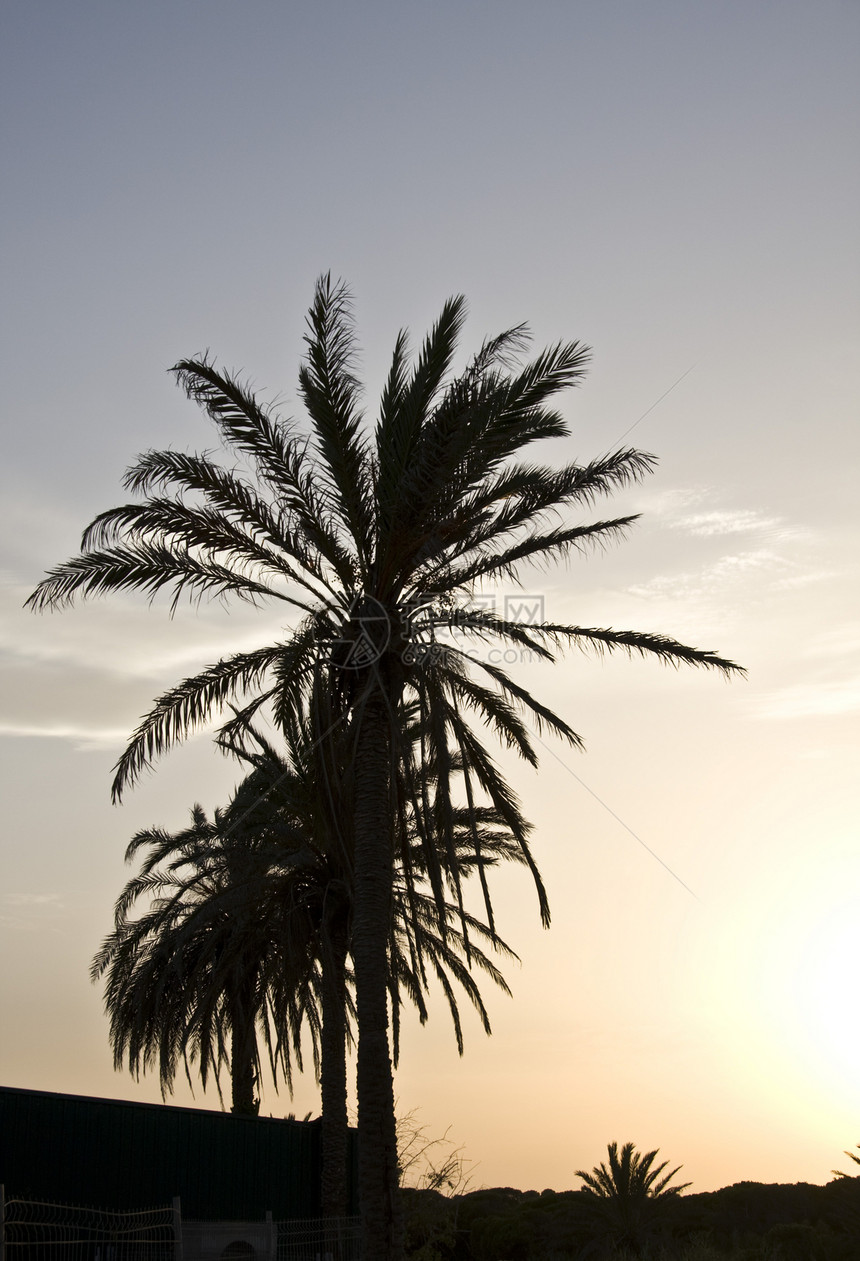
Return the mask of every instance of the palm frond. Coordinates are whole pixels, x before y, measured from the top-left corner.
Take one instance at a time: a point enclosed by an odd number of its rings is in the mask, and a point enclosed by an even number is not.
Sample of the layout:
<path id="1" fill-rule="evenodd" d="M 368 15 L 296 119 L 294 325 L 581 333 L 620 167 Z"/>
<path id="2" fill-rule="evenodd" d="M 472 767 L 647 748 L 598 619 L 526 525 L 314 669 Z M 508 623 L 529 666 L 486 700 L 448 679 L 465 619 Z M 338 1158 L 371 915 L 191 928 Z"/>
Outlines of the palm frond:
<path id="1" fill-rule="evenodd" d="M 307 506 L 304 501 L 305 479 L 307 471 L 306 443 L 297 430 L 292 429 L 261 405 L 235 374 L 219 371 L 206 353 L 201 357 L 180 360 L 170 371 L 188 398 L 198 403 L 205 411 L 228 443 L 253 459 L 260 474 L 288 505 L 300 509 Z"/>
<path id="2" fill-rule="evenodd" d="M 357 550 L 365 574 L 369 565 L 373 536 L 373 515 L 369 455 L 366 441 L 361 435 L 360 386 L 354 373 L 355 341 L 351 294 L 342 281 L 333 286 L 329 273 L 318 280 L 312 305 L 308 316 L 307 357 L 299 372 L 300 391 L 315 431 L 322 470 L 327 481 L 330 501 L 337 506 L 338 514 Z"/>
<path id="3" fill-rule="evenodd" d="M 412 492 L 417 470 L 426 463 L 425 432 L 428 414 L 450 368 L 465 315 L 465 301 L 461 296 L 446 301 L 439 318 L 426 338 L 410 378 L 406 379 L 403 369 L 405 341 L 401 335 L 389 380 L 389 397 L 398 399 L 397 408 L 389 407 L 381 414 L 376 433 L 377 491 L 381 550 L 380 563 L 381 571 L 387 573 L 393 562 L 390 553 L 395 547 L 399 521 L 415 510 L 416 502 Z"/>
<path id="4" fill-rule="evenodd" d="M 710 650 L 702 650 L 690 647 L 666 636 L 641 632 L 617 631 L 612 629 L 575 627 L 552 624 L 541 624 L 540 631 L 569 641 L 584 649 L 595 649 L 598 653 L 620 650 L 628 655 L 653 656 L 665 663 L 677 667 L 683 664 L 717 669 L 726 676 L 746 674 L 746 669 Z"/>
<path id="5" fill-rule="evenodd" d="M 472 660 L 474 665 L 494 679 L 503 692 L 518 704 L 531 716 L 539 734 L 547 730 L 560 737 L 576 748 L 584 748 L 582 739 L 567 723 L 513 680 L 508 673 L 486 660 L 470 659 L 455 649 L 449 650 L 468 660 Z"/>
<path id="6" fill-rule="evenodd" d="M 590 547 L 603 546 L 625 536 L 630 526 L 638 519 L 638 514 L 625 517 L 591 523 L 586 526 L 559 528 L 542 533 L 532 533 L 515 544 L 499 552 L 483 549 L 476 559 L 464 566 L 455 568 L 436 580 L 441 585 L 449 585 L 453 589 L 462 589 L 487 578 L 516 578 L 519 565 L 526 560 L 539 561 L 546 564 L 563 559 L 574 549 L 584 554 Z"/>
<path id="7" fill-rule="evenodd" d="M 125 590 L 141 590 L 152 598 L 165 587 L 172 587 L 171 612 L 175 610 L 182 595 L 186 594 L 193 601 L 230 595 L 253 604 L 272 598 L 296 602 L 265 583 L 246 576 L 215 562 L 199 558 L 180 545 L 167 546 L 155 543 L 137 542 L 130 546 L 120 546 L 87 552 L 50 571 L 27 600 L 26 606 L 38 610 L 69 606 L 77 595 L 94 597 Z"/>
<path id="8" fill-rule="evenodd" d="M 171 370 L 188 396 L 202 405 L 229 443 L 253 458 L 259 475 L 270 487 L 276 500 L 293 514 L 310 547 L 317 550 L 335 570 L 341 582 L 354 583 L 356 573 L 354 559 L 338 534 L 333 522 L 333 507 L 309 460 L 306 440 L 288 429 L 283 422 L 275 419 L 235 377 L 218 372 L 206 356 L 197 360 L 182 360 Z"/>
<path id="9" fill-rule="evenodd" d="M 252 687 L 276 664 L 284 649 L 280 644 L 246 653 L 239 653 L 216 663 L 197 675 L 189 678 L 160 696 L 134 732 L 126 749 L 114 768 L 115 774 L 112 789 L 113 800 L 118 801 L 126 787 L 135 782 L 146 767 L 157 757 L 205 723 L 213 712 L 231 700 L 236 694 Z"/>

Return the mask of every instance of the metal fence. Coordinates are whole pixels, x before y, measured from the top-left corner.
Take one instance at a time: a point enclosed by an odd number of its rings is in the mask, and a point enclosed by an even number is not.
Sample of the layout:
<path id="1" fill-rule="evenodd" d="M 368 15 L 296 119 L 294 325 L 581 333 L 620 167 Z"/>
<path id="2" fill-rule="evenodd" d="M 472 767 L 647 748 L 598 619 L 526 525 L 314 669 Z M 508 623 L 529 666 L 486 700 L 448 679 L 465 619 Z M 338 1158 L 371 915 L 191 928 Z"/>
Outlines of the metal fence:
<path id="1" fill-rule="evenodd" d="M 273 1220 L 271 1213 L 267 1213 L 265 1221 L 194 1220 L 182 1219 L 182 1233 L 184 1261 L 360 1261 L 360 1217 Z"/>
<path id="2" fill-rule="evenodd" d="M 117 1212 L 82 1206 L 4 1197 L 4 1189 L 0 1186 L 0 1261 L 181 1261 L 181 1236 L 177 1229 L 177 1209 L 175 1205 L 143 1211 Z"/>
<path id="3" fill-rule="evenodd" d="M 297 1219 L 273 1221 L 270 1213 L 260 1222 L 182 1221 L 179 1198 L 169 1207 L 140 1211 L 117 1212 L 82 1206 L 4 1197 L 4 1188 L 0 1184 L 0 1261 L 184 1261 L 276 1261 L 362 1261 L 360 1217 Z"/>
<path id="4" fill-rule="evenodd" d="M 361 1261 L 361 1219 L 357 1216 L 352 1217 L 283 1221 L 276 1223 L 276 1261 Z"/>

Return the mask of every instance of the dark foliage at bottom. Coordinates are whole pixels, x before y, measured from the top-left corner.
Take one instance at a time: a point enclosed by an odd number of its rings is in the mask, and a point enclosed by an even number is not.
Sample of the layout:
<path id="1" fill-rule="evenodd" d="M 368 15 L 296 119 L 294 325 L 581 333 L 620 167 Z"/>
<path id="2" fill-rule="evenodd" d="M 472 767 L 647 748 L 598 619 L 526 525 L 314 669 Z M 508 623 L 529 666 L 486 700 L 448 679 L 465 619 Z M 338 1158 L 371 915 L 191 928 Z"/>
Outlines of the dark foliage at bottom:
<path id="1" fill-rule="evenodd" d="M 841 1178 L 824 1185 L 739 1183 L 714 1192 L 683 1195 L 659 1205 L 639 1240 L 619 1245 L 609 1222 L 583 1192 L 521 1191 L 509 1188 L 486 1189 L 448 1198 L 434 1191 L 406 1192 L 407 1254 L 413 1261 L 634 1261 L 719 1261 L 722 1257 L 756 1261 L 860 1261 L 860 1178 Z"/>

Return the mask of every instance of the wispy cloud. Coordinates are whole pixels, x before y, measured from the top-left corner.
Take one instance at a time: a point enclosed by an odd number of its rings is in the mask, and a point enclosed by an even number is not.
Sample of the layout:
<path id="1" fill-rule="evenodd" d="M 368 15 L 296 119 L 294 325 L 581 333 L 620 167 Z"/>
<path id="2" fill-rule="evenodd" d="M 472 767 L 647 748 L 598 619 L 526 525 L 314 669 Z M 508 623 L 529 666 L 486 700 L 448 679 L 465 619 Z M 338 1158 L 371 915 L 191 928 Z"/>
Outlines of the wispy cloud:
<path id="1" fill-rule="evenodd" d="M 699 537 L 716 537 L 747 534 L 765 535 L 770 542 L 806 537 L 806 530 L 780 516 L 767 514 L 756 508 L 724 508 L 713 504 L 719 493 L 713 488 L 704 486 L 672 489 L 659 495 L 646 497 L 642 503 L 642 510 L 649 516 L 658 518 L 670 529 Z"/>
<path id="2" fill-rule="evenodd" d="M 846 680 L 821 683 L 803 683 L 776 690 L 763 698 L 757 707 L 756 716 L 765 719 L 785 719 L 818 716 L 838 716 L 860 712 L 860 675 Z"/>
<path id="3" fill-rule="evenodd" d="M 820 569 L 789 575 L 777 580 L 772 584 L 775 591 L 793 591 L 831 579 L 842 577 L 839 571 L 831 569 Z"/>
<path id="4" fill-rule="evenodd" d="M 46 906 L 57 908 L 62 907 L 62 895 L 58 893 L 15 893 L 2 895 L 4 904 L 17 907 L 39 907 Z"/>
<path id="5" fill-rule="evenodd" d="M 197 606 L 182 605 L 171 618 L 166 608 L 151 608 L 135 597 L 119 595 L 105 603 L 86 603 L 65 612 L 36 615 L 22 607 L 30 591 L 19 583 L 8 586 L 0 610 L 0 648 L 22 660 L 87 668 L 128 679 L 163 678 L 168 685 L 184 674 L 195 672 L 227 653 L 246 651 L 285 636 L 290 610 L 273 607 L 264 611 L 239 607 L 228 608 L 217 602 Z"/>
<path id="6" fill-rule="evenodd" d="M 742 510 L 722 511 L 716 510 L 683 516 L 672 522 L 673 528 L 685 530 L 693 535 L 704 536 L 740 534 L 756 531 L 771 531 L 785 524 L 777 517 L 768 517 L 754 510 Z"/>
<path id="7" fill-rule="evenodd" d="M 112 728 L 107 729 L 91 728 L 79 725 L 67 725 L 48 722 L 44 724 L 32 723 L 19 723 L 7 721 L 0 723 L 0 737 L 48 739 L 71 741 L 75 748 L 85 751 L 110 747 L 127 742 L 129 734 L 128 729 Z"/>
<path id="8" fill-rule="evenodd" d="M 852 621 L 820 632 L 804 646 L 803 655 L 812 658 L 847 658 L 855 660 L 860 656 L 860 622 Z"/>
<path id="9" fill-rule="evenodd" d="M 0 923 L 10 926 L 14 930 L 48 932 L 52 934 L 65 935 L 65 931 L 56 921 L 64 919 L 66 910 L 62 895 L 58 893 L 30 893 L 19 892 L 0 895 Z"/>
<path id="10" fill-rule="evenodd" d="M 719 558 L 716 562 L 695 572 L 688 571 L 672 574 L 657 575 L 647 583 L 634 585 L 627 588 L 629 594 L 646 599 L 681 598 L 687 600 L 711 595 L 721 590 L 726 586 L 753 575 L 758 577 L 791 568 L 792 563 L 771 549 L 754 549 L 747 551 L 727 554 Z"/>
<path id="11" fill-rule="evenodd" d="M 656 491 L 644 491 L 639 498 L 639 509 L 649 516 L 672 519 L 689 510 L 694 505 L 705 503 L 714 496 L 710 487 L 682 487 Z"/>

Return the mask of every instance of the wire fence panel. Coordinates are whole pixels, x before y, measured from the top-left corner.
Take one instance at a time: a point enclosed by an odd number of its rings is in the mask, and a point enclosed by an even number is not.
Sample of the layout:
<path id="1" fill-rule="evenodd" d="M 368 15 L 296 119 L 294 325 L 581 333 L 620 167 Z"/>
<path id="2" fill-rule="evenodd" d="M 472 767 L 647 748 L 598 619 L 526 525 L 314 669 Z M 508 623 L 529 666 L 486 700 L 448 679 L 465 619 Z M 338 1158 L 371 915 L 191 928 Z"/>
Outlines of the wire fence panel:
<path id="1" fill-rule="evenodd" d="M 87 1207 L 8 1198 L 5 1202 L 3 1233 L 5 1261 L 174 1261 L 177 1255 L 173 1207 L 131 1212 L 116 1212 Z"/>
<path id="2" fill-rule="evenodd" d="M 276 1223 L 277 1254 L 276 1261 L 361 1261 L 361 1219 L 357 1216 L 352 1217 L 283 1221 Z"/>

